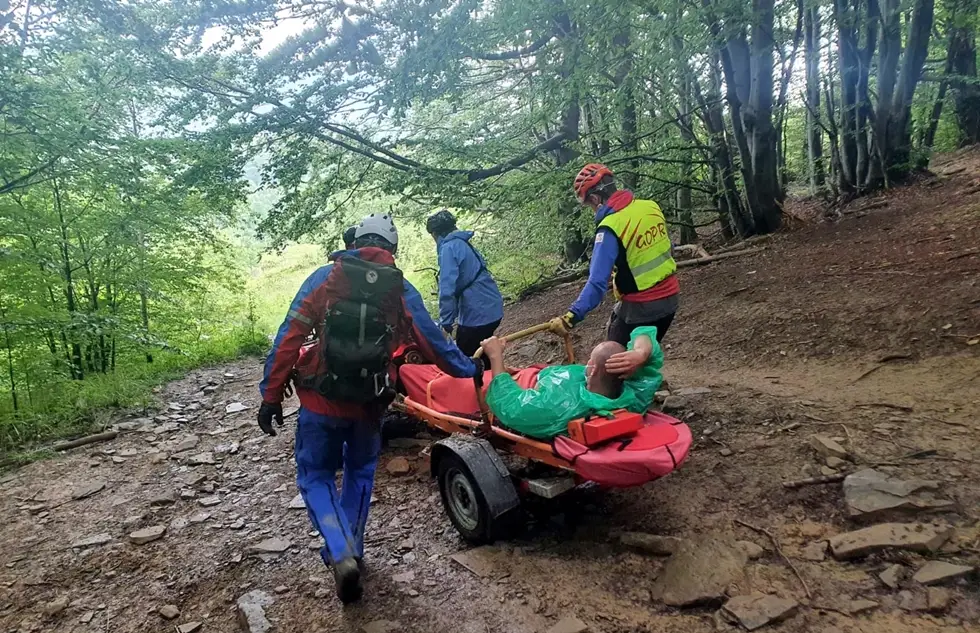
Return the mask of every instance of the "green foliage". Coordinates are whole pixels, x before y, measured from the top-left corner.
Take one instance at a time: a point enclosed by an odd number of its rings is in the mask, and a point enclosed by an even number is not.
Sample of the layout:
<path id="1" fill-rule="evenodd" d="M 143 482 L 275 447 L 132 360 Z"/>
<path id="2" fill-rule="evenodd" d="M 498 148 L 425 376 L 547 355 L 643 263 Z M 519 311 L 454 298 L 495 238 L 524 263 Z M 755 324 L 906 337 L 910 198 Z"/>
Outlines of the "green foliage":
<path id="1" fill-rule="evenodd" d="M 422 226 L 435 206 L 460 208 L 459 227 L 469 229 L 507 295 L 560 268 L 581 262 L 594 228 L 592 213 L 573 200 L 570 183 L 582 163 L 602 161 L 637 195 L 658 201 L 674 224 L 721 220 L 724 237 L 776 228 L 765 213 L 808 178 L 806 89 L 798 34 L 799 9 L 815 7 L 821 24 L 822 85 L 821 126 L 834 130 L 842 147 L 843 102 L 839 26 L 856 26 L 862 46 L 875 3 L 851 0 L 840 22 L 830 1 L 648 3 L 614 0 L 434 0 L 428 1 L 188 0 L 10 0 L 0 11 L 0 407 L 0 447 L 89 425 L 99 407 L 145 403 L 148 386 L 191 366 L 264 350 L 300 284 L 339 244 L 342 231 L 368 212 L 391 212 L 402 235 L 397 261 L 434 309 L 436 248 Z M 976 86 L 975 67 L 949 74 L 941 61 L 954 34 L 968 44 L 975 39 L 975 0 L 938 2 L 923 77 L 945 72 L 951 86 L 932 147 L 953 148 L 964 138 L 952 107 Z M 891 153 L 906 171 L 931 152 L 924 142 L 938 92 L 935 82 L 915 89 L 908 129 L 918 145 Z M 881 45 L 873 54 L 862 113 L 883 111 L 878 100 Z M 858 142 L 874 151 L 880 131 L 867 125 Z M 777 155 L 778 183 L 755 167 Z M 829 134 L 821 133 L 826 171 L 833 173 Z M 908 45 L 912 20 L 904 19 L 897 47 Z"/>

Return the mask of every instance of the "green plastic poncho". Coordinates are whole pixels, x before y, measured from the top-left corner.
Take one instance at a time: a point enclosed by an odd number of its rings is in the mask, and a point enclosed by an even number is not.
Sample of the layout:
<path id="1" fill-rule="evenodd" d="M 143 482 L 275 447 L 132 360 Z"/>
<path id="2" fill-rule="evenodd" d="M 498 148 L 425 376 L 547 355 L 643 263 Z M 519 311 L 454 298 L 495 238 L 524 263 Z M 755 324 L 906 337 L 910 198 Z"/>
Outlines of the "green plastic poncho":
<path id="1" fill-rule="evenodd" d="M 502 425 L 534 438 L 548 440 L 567 431 L 567 422 L 591 414 L 603 415 L 617 409 L 625 409 L 638 413 L 648 410 L 662 381 L 663 352 L 656 340 L 656 327 L 637 327 L 633 332 L 627 349 L 633 349 L 637 337 L 647 335 L 653 343 L 652 352 L 647 362 L 625 381 L 622 394 L 614 399 L 587 391 L 585 365 L 560 365 L 543 368 L 538 375 L 535 389 L 522 389 L 509 374 L 500 374 L 493 378 L 487 393 L 487 404 Z"/>

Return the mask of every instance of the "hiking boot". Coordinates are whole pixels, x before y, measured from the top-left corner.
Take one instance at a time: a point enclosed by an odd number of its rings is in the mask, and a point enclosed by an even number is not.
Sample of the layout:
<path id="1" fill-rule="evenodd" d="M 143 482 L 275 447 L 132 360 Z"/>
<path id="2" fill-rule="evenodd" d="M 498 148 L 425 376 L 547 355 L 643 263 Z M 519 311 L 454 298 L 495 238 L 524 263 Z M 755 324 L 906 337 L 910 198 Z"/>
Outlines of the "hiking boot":
<path id="1" fill-rule="evenodd" d="M 345 558 L 335 563 L 332 567 L 335 580 L 337 595 L 343 604 L 347 604 L 358 601 L 362 597 L 361 574 L 357 561 L 353 558 Z"/>

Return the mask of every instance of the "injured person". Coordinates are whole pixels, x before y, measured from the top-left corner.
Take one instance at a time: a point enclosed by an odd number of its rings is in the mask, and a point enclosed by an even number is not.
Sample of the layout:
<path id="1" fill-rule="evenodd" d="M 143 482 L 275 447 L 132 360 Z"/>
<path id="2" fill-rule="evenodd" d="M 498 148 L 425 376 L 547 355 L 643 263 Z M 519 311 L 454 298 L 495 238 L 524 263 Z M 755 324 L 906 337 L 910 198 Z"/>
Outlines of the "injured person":
<path id="1" fill-rule="evenodd" d="M 619 343 L 608 341 L 599 344 L 593 349 L 587 365 L 562 365 L 522 370 L 517 381 L 505 367 L 504 360 L 505 340 L 495 337 L 484 340 L 481 345 L 490 363 L 493 377 L 487 390 L 486 403 L 501 425 L 533 438 L 548 440 L 565 433 L 570 421 L 590 415 L 604 415 L 620 408 L 641 414 L 649 408 L 662 381 L 663 353 L 656 340 L 656 327 L 637 327 L 626 349 Z M 524 374 L 529 371 L 537 372 L 531 381 Z M 534 385 L 524 389 L 521 384 Z"/>

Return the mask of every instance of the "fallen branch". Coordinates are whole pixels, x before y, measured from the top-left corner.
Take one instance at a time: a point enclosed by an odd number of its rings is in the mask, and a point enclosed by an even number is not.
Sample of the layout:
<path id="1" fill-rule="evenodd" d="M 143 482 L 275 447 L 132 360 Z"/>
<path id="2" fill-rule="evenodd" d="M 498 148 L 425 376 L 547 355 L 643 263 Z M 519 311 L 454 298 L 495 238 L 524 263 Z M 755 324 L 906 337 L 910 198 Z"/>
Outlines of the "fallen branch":
<path id="1" fill-rule="evenodd" d="M 51 450 L 58 452 L 65 451 L 90 444 L 108 441 L 116 438 L 118 434 L 115 430 L 87 436 L 54 445 Z"/>
<path id="2" fill-rule="evenodd" d="M 832 475 L 812 477 L 798 480 L 783 481 L 783 487 L 789 489 L 796 489 L 807 486 L 814 485 L 819 485 L 843 481 L 847 475 L 845 472 Z"/>
<path id="3" fill-rule="evenodd" d="M 770 240 L 775 234 L 767 234 L 765 235 L 759 235 L 750 237 L 735 244 L 717 249 L 715 254 L 720 254 L 742 250 L 746 250 L 747 247 L 753 246 L 756 244 Z"/>
<path id="4" fill-rule="evenodd" d="M 855 406 L 864 408 L 873 407 L 881 407 L 894 409 L 902 411 L 910 412 L 914 410 L 912 406 L 883 402 L 871 402 L 869 403 L 864 403 L 858 404 Z"/>
<path id="5" fill-rule="evenodd" d="M 765 529 L 758 527 L 735 518 L 735 523 L 768 537 L 778 555 L 784 560 L 794 573 L 800 582 L 807 598 L 812 600 L 812 595 L 810 590 L 802 575 L 793 563 L 784 553 L 781 549 L 778 541 L 772 533 Z"/>
<path id="6" fill-rule="evenodd" d="M 876 365 L 863 373 L 854 380 L 852 384 L 857 382 L 868 376 L 884 366 L 888 362 L 896 360 L 907 360 L 911 359 L 911 356 L 907 354 L 890 354 L 882 357 L 878 360 Z"/>
<path id="7" fill-rule="evenodd" d="M 731 297 L 741 293 L 750 290 L 755 286 L 746 286 L 728 292 L 723 295 L 725 297 Z"/>
<path id="8" fill-rule="evenodd" d="M 700 258 L 682 261 L 677 263 L 677 268 L 709 264 L 721 260 L 746 255 L 759 253 L 765 250 L 765 246 L 740 250 L 727 252 Z"/>
<path id="9" fill-rule="evenodd" d="M 518 293 L 518 300 L 522 300 L 532 295 L 548 289 L 559 284 L 577 280 L 584 277 L 588 274 L 588 269 L 581 269 L 535 282 L 526 287 Z"/>
<path id="10" fill-rule="evenodd" d="M 531 284 L 518 293 L 518 300 L 522 300 L 532 295 L 548 289 L 559 284 L 575 281 L 588 275 L 589 269 L 581 269 L 546 279 L 541 280 Z M 743 255 L 756 254 L 764 251 L 766 247 L 757 247 L 737 251 L 733 251 L 677 262 L 677 269 L 693 266 L 704 265 L 725 259 Z"/>
<path id="11" fill-rule="evenodd" d="M 977 254 L 980 254 L 980 249 L 970 249 L 963 252 L 952 256 L 946 259 L 947 262 Z"/>

